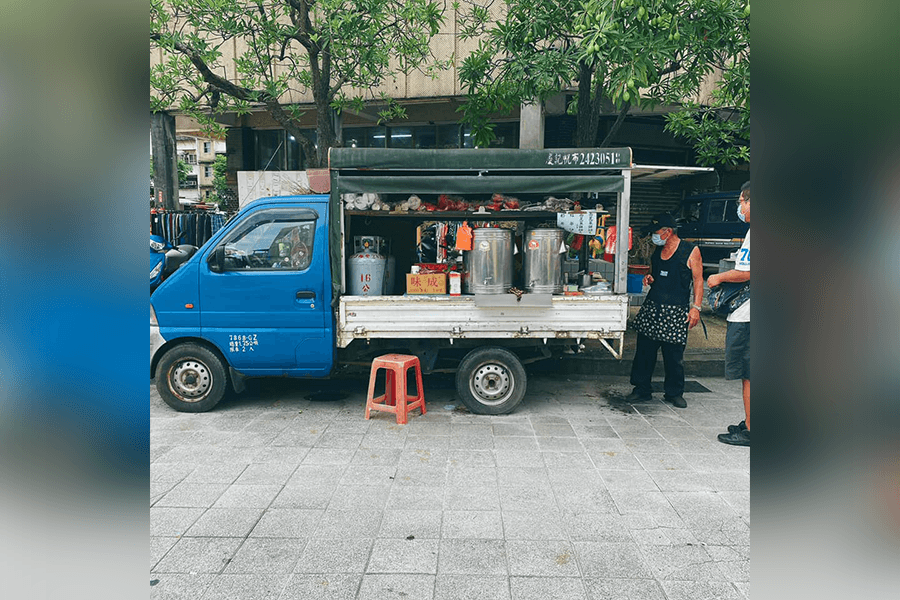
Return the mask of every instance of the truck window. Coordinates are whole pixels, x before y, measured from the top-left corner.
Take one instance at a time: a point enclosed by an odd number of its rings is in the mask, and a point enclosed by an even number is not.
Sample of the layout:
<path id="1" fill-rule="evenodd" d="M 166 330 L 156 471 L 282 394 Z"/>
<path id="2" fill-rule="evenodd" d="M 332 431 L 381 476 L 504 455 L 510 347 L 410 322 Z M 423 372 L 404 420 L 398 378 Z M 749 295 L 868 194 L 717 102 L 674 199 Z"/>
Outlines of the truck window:
<path id="1" fill-rule="evenodd" d="M 709 215 L 708 222 L 712 223 L 733 222 L 738 222 L 739 220 L 737 216 L 734 199 L 717 199 L 710 201 Z"/>
<path id="2" fill-rule="evenodd" d="M 314 211 L 289 209 L 273 209 L 262 211 L 249 217 L 246 222 L 236 229 L 222 241 L 225 251 L 225 270 L 305 270 L 311 264 L 314 241 L 316 220 Z"/>

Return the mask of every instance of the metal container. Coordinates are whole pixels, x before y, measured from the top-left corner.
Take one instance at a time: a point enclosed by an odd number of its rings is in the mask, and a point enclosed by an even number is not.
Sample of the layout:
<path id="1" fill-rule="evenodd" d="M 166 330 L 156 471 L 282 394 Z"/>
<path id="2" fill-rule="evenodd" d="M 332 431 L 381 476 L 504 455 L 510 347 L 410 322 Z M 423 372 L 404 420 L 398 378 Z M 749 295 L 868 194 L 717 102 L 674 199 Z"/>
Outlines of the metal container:
<path id="1" fill-rule="evenodd" d="M 353 255 L 347 260 L 348 266 L 348 282 L 349 294 L 353 296 L 381 296 L 384 289 L 386 258 L 371 251 L 364 251 Z"/>
<path id="2" fill-rule="evenodd" d="M 464 259 L 466 268 L 467 293 L 480 294 L 504 294 L 512 286 L 513 272 L 513 236 L 511 230 L 494 228 L 479 228 L 474 230 L 473 239 L 473 250 L 466 252 Z"/>
<path id="3" fill-rule="evenodd" d="M 525 290 L 532 293 L 546 293 L 557 294 L 563 292 L 563 256 L 560 252 L 565 233 L 562 229 L 554 228 L 531 229 L 525 233 L 524 280 Z"/>

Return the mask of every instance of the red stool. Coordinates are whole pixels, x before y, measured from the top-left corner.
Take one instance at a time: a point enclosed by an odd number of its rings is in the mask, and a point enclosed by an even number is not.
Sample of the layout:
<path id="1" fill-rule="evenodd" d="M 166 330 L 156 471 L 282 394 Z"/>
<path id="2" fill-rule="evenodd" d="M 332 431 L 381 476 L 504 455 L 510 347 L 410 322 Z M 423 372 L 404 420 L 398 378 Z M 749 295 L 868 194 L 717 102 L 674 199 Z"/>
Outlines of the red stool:
<path id="1" fill-rule="evenodd" d="M 394 413 L 398 424 L 406 424 L 408 420 L 408 412 L 419 407 L 422 415 L 426 414 L 426 409 L 422 381 L 420 362 L 416 356 L 396 354 L 388 354 L 375 358 L 372 362 L 365 414 L 366 419 L 370 419 L 370 410 Z M 376 398 L 374 396 L 376 378 L 378 369 L 385 369 L 386 381 L 385 394 Z M 407 396 L 407 370 L 415 367 L 417 396 Z"/>

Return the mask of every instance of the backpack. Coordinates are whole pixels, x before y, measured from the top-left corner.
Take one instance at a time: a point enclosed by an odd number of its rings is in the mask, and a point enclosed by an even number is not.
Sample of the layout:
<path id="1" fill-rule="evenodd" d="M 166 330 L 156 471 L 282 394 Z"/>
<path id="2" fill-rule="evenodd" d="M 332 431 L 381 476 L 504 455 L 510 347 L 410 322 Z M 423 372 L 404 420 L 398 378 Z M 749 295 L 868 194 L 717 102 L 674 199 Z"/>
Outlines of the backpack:
<path id="1" fill-rule="evenodd" d="M 724 317 L 731 313 L 746 302 L 750 297 L 750 281 L 740 283 L 724 282 L 709 290 L 708 299 L 708 303 L 713 313 Z"/>

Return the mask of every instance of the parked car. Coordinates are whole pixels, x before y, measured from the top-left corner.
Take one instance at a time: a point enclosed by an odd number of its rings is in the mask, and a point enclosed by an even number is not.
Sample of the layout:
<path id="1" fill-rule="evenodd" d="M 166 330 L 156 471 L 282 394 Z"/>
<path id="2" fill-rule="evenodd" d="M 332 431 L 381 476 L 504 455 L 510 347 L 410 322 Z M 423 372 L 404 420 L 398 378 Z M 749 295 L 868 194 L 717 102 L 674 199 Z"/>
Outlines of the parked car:
<path id="1" fill-rule="evenodd" d="M 720 259 L 727 258 L 740 247 L 749 228 L 749 224 L 742 222 L 738 219 L 736 206 L 740 191 L 731 191 L 691 196 L 684 200 L 676 217 L 679 227 L 678 233 L 680 238 L 696 245 L 700 248 L 704 267 L 717 267 Z"/>

